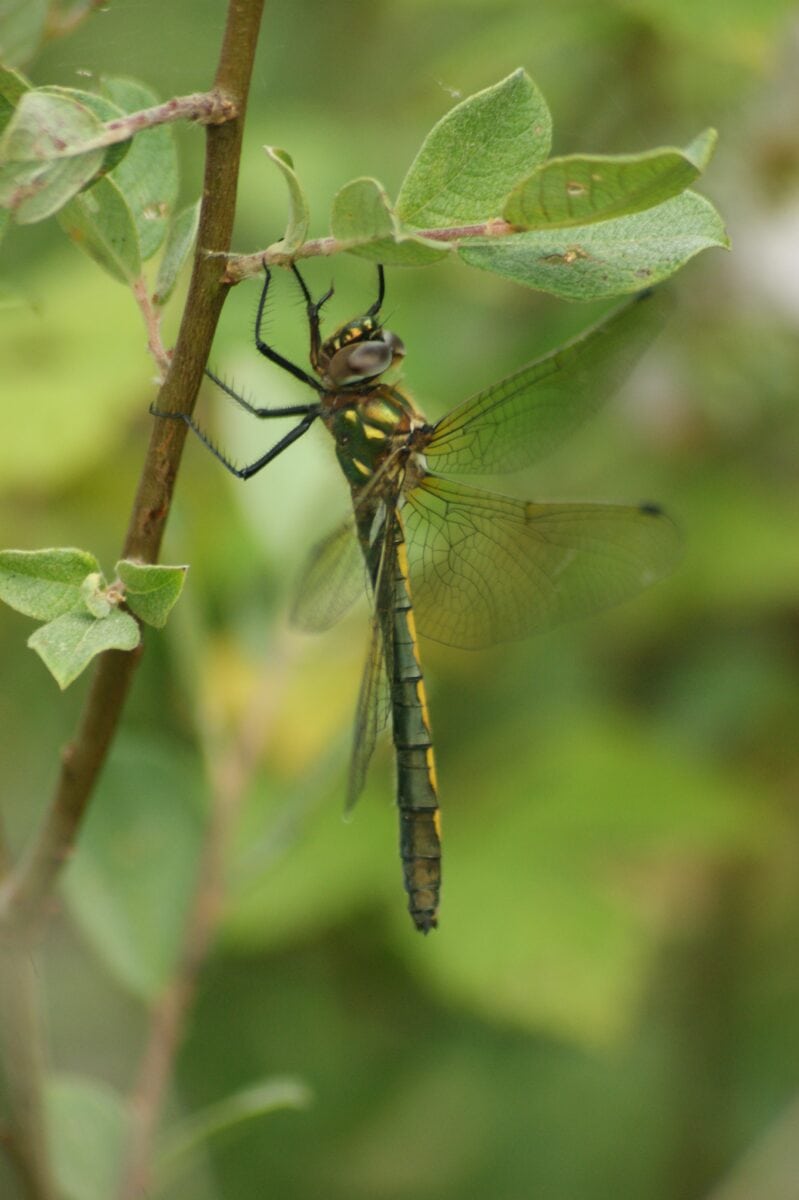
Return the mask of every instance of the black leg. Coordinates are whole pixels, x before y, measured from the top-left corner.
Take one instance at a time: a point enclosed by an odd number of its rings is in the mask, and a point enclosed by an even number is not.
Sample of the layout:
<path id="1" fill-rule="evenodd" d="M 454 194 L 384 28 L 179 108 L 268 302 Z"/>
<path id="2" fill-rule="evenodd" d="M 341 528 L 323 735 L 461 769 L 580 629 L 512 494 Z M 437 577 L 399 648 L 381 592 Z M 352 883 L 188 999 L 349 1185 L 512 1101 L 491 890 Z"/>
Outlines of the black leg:
<path id="1" fill-rule="evenodd" d="M 160 412 L 151 405 L 150 410 L 152 415 L 167 419 L 181 420 L 196 434 L 203 443 L 230 473 L 243 480 L 247 480 L 258 472 L 304 434 L 318 417 L 319 412 L 316 406 L 303 417 L 299 424 L 282 438 L 258 460 L 244 467 L 236 467 L 212 442 L 202 429 L 189 414 L 177 412 Z"/>
<path id="2" fill-rule="evenodd" d="M 261 328 L 266 298 L 271 278 L 271 272 L 268 266 L 264 263 L 265 279 L 257 311 L 255 327 L 255 344 L 259 352 L 271 361 L 318 392 L 325 390 L 320 381 L 298 366 L 278 353 L 261 338 Z"/>
<path id="3" fill-rule="evenodd" d="M 377 264 L 378 280 L 378 295 L 376 300 L 373 304 L 367 311 L 367 315 L 372 316 L 376 316 L 379 312 L 383 303 L 385 292 L 385 283 L 384 270 L 382 264 Z"/>
<path id="4" fill-rule="evenodd" d="M 247 412 L 256 417 L 262 419 L 266 418 L 304 415 L 314 411 L 318 412 L 319 404 L 300 405 L 277 408 L 257 407 L 252 405 L 219 377 L 206 367 L 205 373 L 221 390 L 243 408 Z M 169 415 L 155 411 L 155 415 Z"/>
<path id="5" fill-rule="evenodd" d="M 306 308 L 310 329 L 310 355 L 311 361 L 315 368 L 318 368 L 321 345 L 321 338 L 319 316 L 320 311 L 323 306 L 334 294 L 334 288 L 332 284 L 326 293 L 317 302 L 313 301 L 306 284 L 295 263 L 292 263 L 292 270 L 302 291 L 306 304 Z"/>

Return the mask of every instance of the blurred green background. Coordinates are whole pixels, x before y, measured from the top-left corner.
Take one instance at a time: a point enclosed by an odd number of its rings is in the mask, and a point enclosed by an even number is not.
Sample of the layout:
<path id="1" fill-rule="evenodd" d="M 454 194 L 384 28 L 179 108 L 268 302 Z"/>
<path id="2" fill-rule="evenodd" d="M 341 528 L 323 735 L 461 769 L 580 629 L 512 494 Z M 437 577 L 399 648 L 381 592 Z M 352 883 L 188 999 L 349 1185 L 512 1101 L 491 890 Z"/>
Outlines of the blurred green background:
<path id="1" fill-rule="evenodd" d="M 249 253 L 279 238 L 285 217 L 284 185 L 259 148 L 266 142 L 288 148 L 312 201 L 313 235 L 325 234 L 331 196 L 351 176 L 375 175 L 394 193 L 426 130 L 457 100 L 524 65 L 550 102 L 557 152 L 629 152 L 688 141 L 707 124 L 720 129 L 720 148 L 701 187 L 727 218 L 733 253 L 705 253 L 675 278 L 676 314 L 617 401 L 538 470 L 500 485 L 530 499 L 659 500 L 683 528 L 686 556 L 675 576 L 624 608 L 515 646 L 472 655 L 424 644 L 446 835 L 441 929 L 425 940 L 413 931 L 401 886 L 390 754 L 380 751 L 352 822 L 341 820 L 350 728 L 365 645 L 366 609 L 317 640 L 287 628 L 290 585 L 308 548 L 346 508 L 346 491 L 321 428 L 245 486 L 232 479 L 194 442 L 188 444 L 163 559 L 192 564 L 186 593 L 166 634 L 147 633 L 147 652 L 41 959 L 54 1064 L 129 1092 L 141 1051 L 148 1003 L 168 979 L 194 874 L 209 791 L 251 751 L 256 767 L 241 771 L 224 919 L 178 1062 L 172 1114 L 188 1113 L 266 1075 L 298 1075 L 315 1093 L 311 1108 L 257 1120 L 215 1140 L 166 1195 L 243 1200 L 256 1194 L 335 1200 L 616 1200 L 782 1200 L 799 1195 L 799 1138 L 774 1137 L 799 1089 L 799 537 L 799 71 L 799 13 L 793 4 L 712 0 L 506 0 L 374 0 L 344 4 L 268 2 L 246 126 L 235 248 Z M 149 432 L 153 368 L 133 300 L 46 223 L 14 230 L 4 243 L 2 275 L 26 300 L 2 311 L 4 415 L 0 452 L 0 541 L 7 546 L 81 545 L 114 566 Z M 404 376 L 430 418 L 580 329 L 601 310 L 555 301 L 456 263 L 389 274 L 386 313 L 408 347 Z M 100 72 L 135 75 L 166 96 L 203 89 L 212 79 L 225 5 L 141 0 L 102 11 L 27 67 L 35 83 L 84 87 Z M 0 609 L 3 812 L 15 847 L 23 846 L 47 797 L 88 686 L 83 678 L 63 696 L 24 643 L 31 623 Z M 262 404 L 302 403 L 303 390 L 258 357 L 250 342 L 258 285 L 238 286 L 225 307 L 211 365 Z M 372 267 L 346 257 L 306 265 L 314 292 L 337 280 L 330 320 L 360 312 L 375 291 Z M 267 448 L 271 434 L 215 395 L 203 399 L 205 420 L 241 462 Z M 279 277 L 267 318 L 269 337 L 296 360 L 306 355 L 304 315 L 290 279 Z M 203 131 L 178 129 L 187 204 L 200 189 Z M 181 303 L 176 296 L 165 325 L 172 339 Z"/>

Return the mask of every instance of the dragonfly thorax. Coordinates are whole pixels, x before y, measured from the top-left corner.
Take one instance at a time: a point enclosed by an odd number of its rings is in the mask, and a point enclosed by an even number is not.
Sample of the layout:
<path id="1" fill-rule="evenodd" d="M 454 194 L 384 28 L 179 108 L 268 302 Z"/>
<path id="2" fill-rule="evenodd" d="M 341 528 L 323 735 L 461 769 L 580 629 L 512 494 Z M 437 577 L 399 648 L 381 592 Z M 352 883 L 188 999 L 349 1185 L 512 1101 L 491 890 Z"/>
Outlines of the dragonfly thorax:
<path id="1" fill-rule="evenodd" d="M 327 398 L 328 402 L 323 408 L 322 418 L 333 436 L 340 465 L 352 486 L 357 489 L 363 487 L 377 472 L 389 488 L 395 471 L 402 471 L 415 450 L 413 434 L 423 420 L 409 396 L 400 388 L 378 382 L 364 387 L 360 391 L 349 390 Z"/>

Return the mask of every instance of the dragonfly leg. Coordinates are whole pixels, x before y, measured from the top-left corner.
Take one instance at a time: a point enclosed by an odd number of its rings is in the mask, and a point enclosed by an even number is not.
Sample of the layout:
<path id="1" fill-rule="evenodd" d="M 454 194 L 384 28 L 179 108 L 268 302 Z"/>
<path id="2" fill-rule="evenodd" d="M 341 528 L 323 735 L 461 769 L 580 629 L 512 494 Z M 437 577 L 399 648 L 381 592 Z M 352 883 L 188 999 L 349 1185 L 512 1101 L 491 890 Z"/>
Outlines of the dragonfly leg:
<path id="1" fill-rule="evenodd" d="M 299 405 L 276 408 L 260 407 L 251 404 L 207 367 L 205 373 L 220 389 L 246 411 L 259 419 L 300 415 L 304 415 L 312 411 L 318 411 L 318 404 Z"/>
<path id="2" fill-rule="evenodd" d="M 265 278 L 257 310 L 255 326 L 255 345 L 259 352 L 272 362 L 286 371 L 318 392 L 324 391 L 321 382 L 303 369 L 281 355 L 265 342 L 261 335 L 261 330 L 267 294 L 271 280 L 271 269 L 264 263 Z"/>
<path id="3" fill-rule="evenodd" d="M 334 288 L 333 283 L 318 301 L 314 301 L 304 280 L 295 263 L 292 263 L 292 270 L 304 296 L 310 331 L 310 358 L 314 368 L 318 370 L 321 345 L 321 338 L 319 314 L 323 306 L 334 295 Z"/>
<path id="4" fill-rule="evenodd" d="M 385 282 L 384 269 L 382 264 L 377 264 L 378 282 L 378 295 L 376 300 L 373 304 L 367 311 L 367 315 L 372 316 L 376 316 L 379 312 L 382 306 L 385 294 Z"/>
<path id="5" fill-rule="evenodd" d="M 243 467 L 238 467 L 215 445 L 204 431 L 189 414 L 181 412 L 163 412 L 150 405 L 150 411 L 152 415 L 165 419 L 180 420 L 190 428 L 207 448 L 230 473 L 243 480 L 247 480 L 258 472 L 303 435 L 310 427 L 319 415 L 318 409 L 315 405 L 308 411 L 300 422 L 263 455 L 252 463 Z"/>

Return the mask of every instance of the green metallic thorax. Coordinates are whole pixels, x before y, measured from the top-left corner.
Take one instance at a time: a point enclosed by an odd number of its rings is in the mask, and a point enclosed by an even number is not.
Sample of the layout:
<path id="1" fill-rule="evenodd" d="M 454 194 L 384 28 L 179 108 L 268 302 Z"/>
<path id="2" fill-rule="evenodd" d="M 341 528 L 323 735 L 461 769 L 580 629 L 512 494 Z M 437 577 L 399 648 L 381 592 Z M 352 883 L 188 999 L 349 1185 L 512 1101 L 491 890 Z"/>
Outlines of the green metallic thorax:
<path id="1" fill-rule="evenodd" d="M 351 487 L 356 491 L 362 488 L 393 454 L 403 449 L 413 429 L 423 424 L 423 419 L 409 397 L 398 388 L 384 383 L 366 388 L 361 392 L 349 390 L 330 397 L 329 409 L 323 413 L 323 419 L 334 440 L 338 461 Z M 398 465 L 402 457 L 401 452 L 397 457 Z"/>

